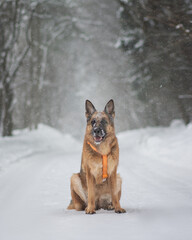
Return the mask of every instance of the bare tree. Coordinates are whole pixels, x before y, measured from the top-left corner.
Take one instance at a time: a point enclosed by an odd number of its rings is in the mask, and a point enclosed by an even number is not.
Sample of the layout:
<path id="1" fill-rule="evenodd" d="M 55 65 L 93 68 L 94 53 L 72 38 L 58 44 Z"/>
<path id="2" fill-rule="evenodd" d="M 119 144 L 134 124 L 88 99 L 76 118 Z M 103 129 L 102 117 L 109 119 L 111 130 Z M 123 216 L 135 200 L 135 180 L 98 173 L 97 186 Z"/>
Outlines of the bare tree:
<path id="1" fill-rule="evenodd" d="M 37 2 L 31 25 L 30 33 L 27 39 L 31 47 L 29 56 L 30 60 L 29 79 L 30 79 L 29 90 L 29 96 L 26 95 L 28 104 L 27 109 L 29 117 L 28 121 L 28 125 L 30 129 L 37 128 L 42 119 L 41 112 L 42 114 L 42 109 L 48 107 L 47 103 L 43 102 L 42 96 L 45 89 L 50 85 L 52 86 L 52 79 L 51 82 L 47 79 L 45 80 L 46 75 L 47 61 L 48 54 L 50 49 L 55 41 L 59 39 L 65 39 L 65 37 L 71 34 L 73 28 L 74 31 L 74 22 L 69 10 L 66 8 L 65 3 L 61 5 L 59 1 L 48 1 L 45 8 L 44 2 Z"/>
<path id="2" fill-rule="evenodd" d="M 16 0 L 12 1 L 3 1 L 0 6 L 0 32 L 1 30 L 0 39 L 0 79 L 1 83 L 0 96 L 0 120 L 2 132 L 2 136 L 10 136 L 12 133 L 13 124 L 12 120 L 13 104 L 13 83 L 15 79 L 17 73 L 22 64 L 22 63 L 28 52 L 30 47 L 25 41 L 23 36 L 27 29 L 22 25 L 28 26 L 30 19 L 26 17 L 26 13 L 25 4 L 20 0 Z"/>
<path id="3" fill-rule="evenodd" d="M 63 14 L 63 9 L 65 5 L 59 1 L 32 0 L 28 1 L 20 0 L 14 0 L 10 1 L 6 0 L 0 3 L 0 29 L 1 33 L 0 38 L 0 127 L 3 136 L 11 136 L 13 128 L 13 123 L 14 95 L 14 90 L 17 85 L 22 85 L 21 81 L 15 82 L 16 76 L 27 56 L 30 66 L 28 67 L 29 77 L 23 81 L 26 86 L 27 83 L 28 97 L 26 93 L 26 109 L 28 121 L 28 125 L 30 128 L 37 127 L 41 117 L 41 98 L 46 69 L 48 50 L 55 40 L 64 35 L 74 22 L 69 14 Z M 57 14 L 53 11 L 57 8 Z M 58 9 L 61 9 L 59 13 Z"/>

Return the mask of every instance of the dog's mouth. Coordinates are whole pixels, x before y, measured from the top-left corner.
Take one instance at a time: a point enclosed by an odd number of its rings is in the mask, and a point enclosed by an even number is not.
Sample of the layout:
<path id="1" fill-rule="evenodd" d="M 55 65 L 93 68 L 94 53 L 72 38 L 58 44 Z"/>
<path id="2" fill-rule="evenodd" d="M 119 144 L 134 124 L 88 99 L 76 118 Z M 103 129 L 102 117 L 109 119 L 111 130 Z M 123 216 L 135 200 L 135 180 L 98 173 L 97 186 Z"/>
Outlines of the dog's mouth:
<path id="1" fill-rule="evenodd" d="M 102 142 L 106 135 L 105 131 L 101 128 L 100 127 L 96 127 L 94 128 L 93 128 L 92 132 L 93 138 L 96 144 L 100 144 Z"/>
<path id="2" fill-rule="evenodd" d="M 104 138 L 104 136 L 94 136 L 94 140 L 96 144 L 97 144 L 101 143 Z"/>

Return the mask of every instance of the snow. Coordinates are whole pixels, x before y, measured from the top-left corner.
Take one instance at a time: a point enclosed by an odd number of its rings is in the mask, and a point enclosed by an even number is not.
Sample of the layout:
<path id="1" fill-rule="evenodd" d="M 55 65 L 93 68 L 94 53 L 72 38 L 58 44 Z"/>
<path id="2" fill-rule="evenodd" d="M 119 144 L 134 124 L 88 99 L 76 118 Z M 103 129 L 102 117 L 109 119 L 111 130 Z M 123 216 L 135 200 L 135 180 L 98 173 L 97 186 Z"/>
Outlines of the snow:
<path id="1" fill-rule="evenodd" d="M 144 42 L 144 40 L 140 39 L 134 46 L 135 48 L 139 48 L 143 46 Z"/>
<path id="2" fill-rule="evenodd" d="M 119 171 L 123 179 L 121 206 L 127 210 L 127 214 L 117 214 L 112 211 L 98 210 L 96 215 L 87 215 L 83 212 L 79 212 L 72 210 L 65 210 L 70 200 L 70 177 L 74 172 L 78 172 L 80 167 L 82 142 L 79 142 L 69 135 L 64 135 L 52 128 L 41 124 L 39 129 L 32 131 L 24 130 L 15 132 L 13 137 L 0 138 L 0 235 L 0 240 L 31 240 L 89 239 L 123 239 L 170 240 L 191 239 L 192 229 L 192 163 L 191 159 L 192 153 L 192 123 L 187 126 L 177 120 L 168 127 L 147 128 L 123 132 L 118 134 L 120 149 L 120 160 Z"/>
<path id="3" fill-rule="evenodd" d="M 0 138 L 0 157 L 1 155 L 0 164 L 0 169 L 5 167 L 11 163 L 19 161 L 28 157 L 35 154 L 42 153 L 46 153 L 51 150 L 61 150 L 65 152 L 77 151 L 81 149 L 81 145 L 78 141 L 73 138 L 68 134 L 64 135 L 58 131 L 50 127 L 40 124 L 37 131 L 30 131 L 27 129 L 21 131 L 19 130 L 14 131 L 14 137 L 10 137 Z M 74 150 L 74 146 L 76 146 L 75 148 Z"/>

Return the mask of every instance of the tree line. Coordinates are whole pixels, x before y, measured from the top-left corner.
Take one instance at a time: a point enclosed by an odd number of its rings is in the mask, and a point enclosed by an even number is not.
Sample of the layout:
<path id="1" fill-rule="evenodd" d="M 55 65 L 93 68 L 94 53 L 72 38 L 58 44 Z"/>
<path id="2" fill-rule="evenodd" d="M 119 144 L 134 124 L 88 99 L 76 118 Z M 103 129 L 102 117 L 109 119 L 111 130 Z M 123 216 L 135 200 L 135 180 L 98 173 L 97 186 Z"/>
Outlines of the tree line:
<path id="1" fill-rule="evenodd" d="M 120 112 L 121 123 L 125 124 L 129 121 L 133 127 L 143 127 L 149 125 L 168 125 L 172 119 L 182 118 L 186 124 L 191 121 L 192 115 L 192 40 L 192 3 L 188 0 L 175 0 L 171 1 L 165 0 L 116 0 L 110 5 L 107 0 L 101 3 L 97 1 L 81 0 L 77 2 L 68 0 L 1 0 L 0 5 L 0 129 L 2 136 L 11 136 L 14 128 L 27 128 L 32 129 L 37 128 L 39 123 L 43 122 L 54 127 L 63 126 L 66 117 L 66 130 L 71 120 L 71 116 L 74 116 L 73 122 L 75 126 L 75 106 L 79 106 L 78 99 L 84 100 L 84 92 L 91 92 L 95 89 L 86 89 L 88 85 L 93 88 L 99 84 L 101 91 L 104 86 L 109 89 L 107 95 L 114 94 L 122 104 Z M 102 29 L 102 21 L 106 21 L 112 34 L 118 30 L 113 30 L 113 24 L 108 20 L 109 14 L 115 14 L 114 8 L 117 3 L 117 17 L 115 21 L 119 23 L 119 38 L 114 46 L 124 53 L 120 63 L 116 64 L 115 76 L 110 84 L 110 75 L 114 66 L 113 56 L 109 52 L 113 44 L 101 36 L 96 41 L 91 26 Z M 101 62 L 106 66 L 110 65 L 107 73 L 102 69 L 102 74 L 106 75 L 106 82 L 101 84 L 97 74 L 101 69 L 88 68 L 84 69 L 84 64 L 89 65 L 90 62 L 98 68 L 99 55 L 94 52 L 103 52 Z M 106 17 L 98 20 L 96 16 L 99 16 L 101 8 Z M 92 78 L 94 83 L 88 84 L 90 69 L 93 74 Z M 71 110 L 71 115 L 67 116 L 64 109 Z M 80 46 L 86 47 L 83 51 L 79 51 Z M 98 13 L 92 19 L 90 14 Z M 86 11 L 87 16 L 84 16 L 82 9 Z M 101 46 L 107 49 L 97 49 Z M 81 79 L 86 75 L 86 80 Z M 110 55 L 110 61 L 106 62 Z M 59 58 L 62 62 L 56 62 Z M 99 40 L 103 44 L 98 44 Z"/>
<path id="2" fill-rule="evenodd" d="M 13 129 L 13 112 L 17 99 L 14 98 L 15 92 L 22 88 L 21 96 L 22 100 L 23 123 L 23 127 L 36 128 L 41 121 L 41 112 L 45 104 L 42 101 L 42 95 L 44 91 L 48 91 L 47 86 L 51 85 L 51 81 L 45 78 L 46 70 L 48 62 L 47 59 L 49 49 L 57 38 L 64 38 L 70 33 L 74 23 L 69 10 L 70 6 L 66 7 L 65 1 L 37 0 L 33 1 L 15 0 L 10 1 L 5 0 L 0 2 L 0 88 L 0 127 L 2 136 L 11 136 Z"/>
<path id="3" fill-rule="evenodd" d="M 146 107 L 146 111 L 152 116 L 154 125 L 162 124 L 162 118 L 169 118 L 170 120 L 174 118 L 182 118 L 187 125 L 192 117 L 192 39 L 192 5 L 191 1 L 185 0 L 175 0 L 171 1 L 165 0 L 136 0 L 118 0 L 121 6 L 119 10 L 119 18 L 122 26 L 121 35 L 118 41 L 118 47 L 122 48 L 128 56 L 132 66 L 131 75 L 132 86 L 140 100 L 144 102 Z M 173 109 L 177 109 L 175 114 Z"/>

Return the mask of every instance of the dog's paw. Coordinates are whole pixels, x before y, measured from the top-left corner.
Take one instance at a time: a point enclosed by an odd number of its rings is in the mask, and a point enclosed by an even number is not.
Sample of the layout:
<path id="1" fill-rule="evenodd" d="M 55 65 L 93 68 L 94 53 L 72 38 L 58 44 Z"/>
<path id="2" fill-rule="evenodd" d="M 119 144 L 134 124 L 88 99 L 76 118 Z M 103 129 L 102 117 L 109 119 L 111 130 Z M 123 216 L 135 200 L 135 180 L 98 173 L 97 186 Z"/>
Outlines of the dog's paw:
<path id="1" fill-rule="evenodd" d="M 110 204 L 107 206 L 107 210 L 110 210 L 108 211 L 113 210 L 114 210 L 114 208 L 112 204 Z"/>
<path id="2" fill-rule="evenodd" d="M 85 210 L 85 213 L 88 214 L 95 214 L 96 212 L 94 208 L 89 208 L 88 206 Z"/>
<path id="3" fill-rule="evenodd" d="M 118 213 L 126 213 L 126 210 L 122 208 L 115 208 L 115 212 Z"/>

